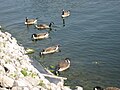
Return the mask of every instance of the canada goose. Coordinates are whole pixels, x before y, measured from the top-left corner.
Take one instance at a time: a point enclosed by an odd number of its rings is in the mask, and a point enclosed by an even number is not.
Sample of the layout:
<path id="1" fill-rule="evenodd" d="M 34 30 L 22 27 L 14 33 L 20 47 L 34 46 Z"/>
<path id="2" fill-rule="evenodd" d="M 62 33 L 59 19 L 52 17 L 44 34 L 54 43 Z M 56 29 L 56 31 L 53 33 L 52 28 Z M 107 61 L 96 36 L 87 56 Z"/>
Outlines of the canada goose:
<path id="1" fill-rule="evenodd" d="M 66 11 L 63 9 L 62 14 L 62 16 L 60 17 L 64 18 L 70 16 L 70 10 Z"/>
<path id="2" fill-rule="evenodd" d="M 104 89 L 101 87 L 97 86 L 92 89 L 94 90 L 120 90 L 120 88 L 114 87 L 108 87 Z"/>
<path id="3" fill-rule="evenodd" d="M 120 90 L 120 88 L 114 87 L 108 87 L 104 90 Z"/>
<path id="4" fill-rule="evenodd" d="M 38 29 L 51 29 L 52 24 L 54 24 L 52 21 L 49 25 L 45 24 L 40 24 L 34 26 Z"/>
<path id="5" fill-rule="evenodd" d="M 40 40 L 46 38 L 50 37 L 49 36 L 49 33 L 47 32 L 43 33 L 35 34 L 32 34 L 32 39 L 36 40 Z"/>
<path id="6" fill-rule="evenodd" d="M 26 25 L 32 25 L 36 23 L 37 23 L 37 18 L 35 19 L 28 19 L 28 17 L 26 17 L 25 24 Z"/>
<path id="7" fill-rule="evenodd" d="M 54 74 L 57 75 L 59 74 L 59 72 L 63 71 L 69 68 L 70 66 L 70 59 L 69 58 L 65 58 L 65 59 L 59 62 L 58 63 L 58 64 L 55 68 Z"/>
<path id="8" fill-rule="evenodd" d="M 52 46 L 42 50 L 40 53 L 40 57 L 42 55 L 53 53 L 60 51 L 59 50 L 60 45 L 55 45 L 57 46 Z"/>

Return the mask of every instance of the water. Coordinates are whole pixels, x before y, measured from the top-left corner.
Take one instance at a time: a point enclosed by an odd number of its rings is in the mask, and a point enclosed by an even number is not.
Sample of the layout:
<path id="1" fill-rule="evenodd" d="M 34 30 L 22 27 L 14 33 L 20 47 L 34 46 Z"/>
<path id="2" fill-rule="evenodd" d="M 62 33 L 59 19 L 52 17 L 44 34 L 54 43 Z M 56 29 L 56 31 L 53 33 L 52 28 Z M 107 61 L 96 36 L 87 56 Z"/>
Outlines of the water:
<path id="1" fill-rule="evenodd" d="M 43 66 L 47 67 L 50 65 L 56 65 L 58 61 L 67 57 L 71 58 L 71 67 L 60 75 L 61 76 L 67 77 L 68 79 L 69 80 L 65 81 L 65 85 L 70 85 L 73 87 L 77 85 L 81 85 L 84 86 L 85 90 L 91 90 L 95 86 L 101 86 L 105 87 L 110 86 L 115 86 L 120 87 L 120 9 L 119 11 L 120 5 L 120 0 L 64 0 L 0 0 L 1 1 L 0 6 L 0 24 L 4 29 L 1 31 L 6 31 L 11 33 L 18 41 L 19 44 L 24 46 L 25 48 L 29 47 L 35 49 L 36 52 L 34 54 L 28 55 L 32 58 L 38 60 Z M 30 18 L 38 18 L 38 23 L 48 23 L 48 24 L 52 21 L 56 24 L 53 26 L 53 30 L 50 33 L 50 35 L 51 39 L 47 39 L 35 42 L 31 41 L 31 35 L 34 33 L 46 32 L 47 30 L 40 31 L 35 29 L 33 25 L 28 28 L 24 25 L 24 21 L 26 16 Z M 56 44 L 60 44 L 61 45 L 60 50 L 61 48 L 61 52 L 45 56 L 44 58 L 40 58 L 39 56 L 39 52 L 44 48 L 49 46 L 56 45 Z M 65 19 L 65 25 L 63 28 L 63 25 L 61 17 L 61 10 L 63 9 L 70 10 L 71 12 L 71 16 Z"/>

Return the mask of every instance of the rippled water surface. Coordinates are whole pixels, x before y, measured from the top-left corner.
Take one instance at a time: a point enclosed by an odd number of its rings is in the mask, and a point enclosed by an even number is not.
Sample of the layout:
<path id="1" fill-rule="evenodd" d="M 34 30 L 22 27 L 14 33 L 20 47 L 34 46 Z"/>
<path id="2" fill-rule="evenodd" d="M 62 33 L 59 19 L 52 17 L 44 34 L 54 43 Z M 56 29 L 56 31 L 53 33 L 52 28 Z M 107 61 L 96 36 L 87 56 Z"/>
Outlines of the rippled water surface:
<path id="1" fill-rule="evenodd" d="M 47 67 L 51 65 L 55 65 L 62 59 L 67 57 L 71 59 L 71 66 L 67 71 L 61 72 L 61 76 L 67 77 L 69 79 L 64 83 L 73 87 L 77 85 L 81 85 L 84 86 L 85 90 L 91 90 L 95 86 L 101 86 L 105 87 L 110 86 L 115 86 L 120 87 L 120 9 L 120 0 L 0 0 L 0 24 L 3 28 L 2 32 L 3 31 L 9 32 L 17 39 L 19 44 L 24 46 L 25 48 L 29 47 L 35 49 L 35 53 L 30 55 L 29 55 L 32 59 L 37 60 L 43 65 Z M 53 27 L 52 31 L 50 31 L 50 36 L 51 38 L 35 42 L 31 41 L 31 35 L 34 33 L 46 32 L 49 30 L 41 30 L 43 31 L 38 30 L 33 26 L 27 27 L 24 23 L 25 17 L 34 18 L 38 17 L 38 23 L 44 23 L 48 24 L 51 22 L 55 23 Z M 39 58 L 39 53 L 43 48 L 51 46 L 56 44 L 60 44 L 61 52 L 56 53 L 48 55 L 43 58 Z M 69 10 L 71 11 L 71 16 L 65 19 L 65 25 L 63 28 L 63 22 L 61 18 L 61 13 L 62 9 Z"/>

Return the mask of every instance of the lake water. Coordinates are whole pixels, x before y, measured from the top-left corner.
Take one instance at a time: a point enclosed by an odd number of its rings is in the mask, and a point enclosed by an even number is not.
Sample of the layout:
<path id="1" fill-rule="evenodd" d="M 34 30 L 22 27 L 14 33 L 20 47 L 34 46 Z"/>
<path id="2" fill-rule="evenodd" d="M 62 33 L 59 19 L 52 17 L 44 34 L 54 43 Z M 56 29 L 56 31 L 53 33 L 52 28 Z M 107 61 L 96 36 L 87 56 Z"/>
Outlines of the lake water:
<path id="1" fill-rule="evenodd" d="M 61 76 L 67 77 L 69 79 L 65 83 L 65 85 L 69 85 L 73 87 L 77 85 L 81 85 L 84 86 L 85 90 L 91 90 L 95 86 L 103 86 L 101 87 L 113 86 L 120 87 L 120 0 L 0 0 L 0 24 L 4 29 L 1 31 L 6 31 L 11 33 L 18 41 L 19 44 L 24 46 L 25 48 L 29 47 L 35 49 L 35 54 L 28 55 L 33 59 L 39 61 L 43 66 L 48 67 L 51 65 L 55 65 L 62 59 L 67 57 L 71 59 L 71 66 L 67 71 L 61 72 Z M 35 42 L 31 41 L 31 35 L 34 33 L 47 32 L 47 30 L 43 30 L 41 31 L 34 28 L 34 26 L 29 26 L 28 29 L 24 23 L 25 17 L 34 18 L 38 17 L 38 23 L 44 23 L 48 24 L 51 22 L 55 23 L 53 27 L 52 31 L 50 31 L 50 39 L 47 39 Z M 47 55 L 43 58 L 39 58 L 39 53 L 43 48 L 51 46 L 56 44 L 60 44 L 61 52 L 53 54 Z M 61 18 L 61 13 L 62 9 L 69 10 L 71 11 L 71 16 L 65 19 L 65 25 L 63 28 L 63 22 Z"/>

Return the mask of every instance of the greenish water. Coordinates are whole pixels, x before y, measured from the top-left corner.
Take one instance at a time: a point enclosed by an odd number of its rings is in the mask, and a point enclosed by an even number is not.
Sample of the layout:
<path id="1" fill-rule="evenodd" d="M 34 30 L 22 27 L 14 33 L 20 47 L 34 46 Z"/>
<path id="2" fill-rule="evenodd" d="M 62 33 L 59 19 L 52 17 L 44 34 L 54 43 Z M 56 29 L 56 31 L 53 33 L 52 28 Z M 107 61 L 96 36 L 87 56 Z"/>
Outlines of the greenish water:
<path id="1" fill-rule="evenodd" d="M 68 79 L 65 83 L 66 85 L 77 86 L 75 85 L 80 85 L 84 86 L 85 90 L 92 90 L 93 87 L 98 85 L 101 86 L 105 87 L 110 86 L 115 86 L 120 87 L 120 9 L 119 11 L 120 5 L 120 0 L 68 0 L 13 0 L 0 0 L 1 1 L 0 6 L 0 24 L 5 29 L 2 31 L 7 31 L 11 33 L 18 41 L 20 44 L 27 48 L 28 47 L 35 49 L 36 52 L 34 54 L 28 55 L 32 58 L 39 61 L 40 63 L 46 67 L 50 66 L 51 65 L 56 65 L 60 60 L 65 58 L 67 57 L 71 59 L 71 67 L 67 70 L 61 73 L 61 76 L 67 77 Z M 24 21 L 27 16 L 30 18 L 38 18 L 38 23 L 48 23 L 48 24 L 52 21 L 56 24 L 53 26 L 53 30 L 50 33 L 50 39 L 40 40 L 42 41 L 33 42 L 31 39 L 31 35 L 34 33 L 47 32 L 47 30 L 44 30 L 40 31 L 34 28 L 34 26 L 29 26 L 29 28 L 28 28 L 24 25 Z M 60 50 L 61 48 L 61 52 L 53 54 L 48 55 L 43 58 L 39 58 L 39 53 L 43 48 L 51 46 L 56 44 L 60 44 L 61 45 Z M 61 17 L 61 13 L 62 9 L 69 10 L 71 11 L 71 16 L 65 19 L 65 25 L 63 28 L 63 23 Z"/>

